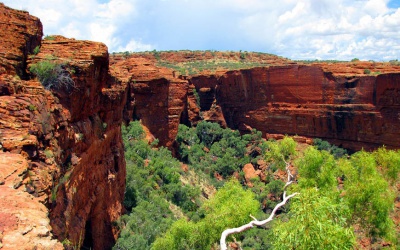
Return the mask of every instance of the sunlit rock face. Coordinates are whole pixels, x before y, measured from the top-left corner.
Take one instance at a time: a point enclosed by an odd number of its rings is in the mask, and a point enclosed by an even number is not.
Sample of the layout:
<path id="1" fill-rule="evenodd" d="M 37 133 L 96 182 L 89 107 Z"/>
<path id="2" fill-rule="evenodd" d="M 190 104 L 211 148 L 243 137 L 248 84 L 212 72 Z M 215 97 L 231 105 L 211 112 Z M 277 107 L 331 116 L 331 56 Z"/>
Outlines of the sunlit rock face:
<path id="1" fill-rule="evenodd" d="M 400 125 L 400 73 L 388 73 L 375 76 L 345 76 L 326 71 L 319 66 L 289 65 L 227 72 L 220 77 L 194 77 L 190 80 L 203 95 L 203 103 L 206 108 L 205 112 L 209 113 L 213 105 L 219 107 L 223 114 L 214 115 L 229 127 L 245 132 L 252 128 L 259 130 L 266 134 L 282 134 L 297 135 L 322 138 L 352 150 L 371 149 L 384 145 L 391 147 L 400 147 L 399 133 Z"/>
<path id="2" fill-rule="evenodd" d="M 0 181 L 2 207 L 0 215 L 1 233 L 0 239 L 3 249 L 31 249 L 36 246 L 42 249 L 62 249 L 62 240 L 74 246 L 83 245 L 97 249 L 109 249 L 114 243 L 118 233 L 113 224 L 119 217 L 123 210 L 122 202 L 125 186 L 125 162 L 120 128 L 126 99 L 127 87 L 109 74 L 108 50 L 104 44 L 86 41 L 78 41 L 57 36 L 42 41 L 42 26 L 39 20 L 25 12 L 11 9 L 0 4 L 1 31 L 0 50 L 0 137 L 1 152 Z M 69 88 L 45 89 L 37 80 L 29 80 L 28 67 L 44 61 L 62 65 L 75 84 Z M 35 48 L 40 45 L 40 52 Z"/>

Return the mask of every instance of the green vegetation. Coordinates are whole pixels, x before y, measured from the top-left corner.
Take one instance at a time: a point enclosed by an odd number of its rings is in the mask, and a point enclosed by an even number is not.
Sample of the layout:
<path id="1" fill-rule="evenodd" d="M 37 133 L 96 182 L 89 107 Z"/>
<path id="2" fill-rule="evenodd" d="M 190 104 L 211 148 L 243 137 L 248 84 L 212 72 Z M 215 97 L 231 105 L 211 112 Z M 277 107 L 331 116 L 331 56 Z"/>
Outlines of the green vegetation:
<path id="1" fill-rule="evenodd" d="M 118 223 L 121 230 L 121 234 L 114 249 L 217 249 L 220 236 L 223 230 L 248 223 L 253 215 L 260 220 L 267 218 L 274 207 L 280 201 L 287 176 L 284 169 L 287 164 L 291 165 L 297 182 L 289 187 L 289 193 L 296 192 L 300 193 L 286 205 L 280 209 L 277 218 L 263 228 L 255 228 L 227 238 L 229 242 L 234 240 L 244 249 L 354 249 L 361 238 L 369 237 L 372 243 L 386 241 L 396 250 L 398 237 L 391 216 L 396 195 L 396 186 L 399 182 L 400 162 L 400 152 L 383 148 L 371 153 L 361 151 L 349 156 L 346 151 L 321 140 L 314 140 L 314 145 L 300 151 L 296 142 L 290 136 L 278 141 L 264 141 L 259 131 L 253 130 L 250 134 L 241 135 L 236 131 L 221 128 L 218 124 L 202 121 L 195 127 L 180 125 L 177 137 L 177 160 L 165 147 L 155 148 L 156 142 L 149 145 L 144 139 L 144 132 L 139 122 L 132 122 L 122 129 L 127 167 L 127 178 L 124 204 L 129 213 L 123 216 Z M 247 180 L 242 170 L 244 165 L 251 162 L 255 168 L 262 171 L 263 175 Z M 205 191 L 204 186 L 213 185 L 218 189 L 214 194 L 203 195 Z M 196 176 L 198 181 L 187 181 L 189 174 Z M 188 169 L 185 173 L 181 167 L 182 162 L 188 165 Z"/>
<path id="2" fill-rule="evenodd" d="M 184 219 L 175 222 L 163 237 L 159 237 L 155 242 L 152 249 L 156 250 L 195 249 L 210 249 L 213 244 L 219 240 L 222 231 L 226 228 L 239 226 L 247 222 L 251 214 L 255 214 L 259 206 L 258 202 L 254 199 L 254 195 L 249 191 L 245 191 L 237 181 L 233 179 L 228 182 L 217 192 L 215 196 L 205 203 L 202 208 L 205 212 L 204 218 L 197 222 L 188 221 Z"/>
<path id="3" fill-rule="evenodd" d="M 183 75 L 193 75 L 198 74 L 204 71 L 209 71 L 215 73 L 219 69 L 223 69 L 232 70 L 252 68 L 255 67 L 268 66 L 268 64 L 258 62 L 246 61 L 245 55 L 244 58 L 240 57 L 240 60 L 227 60 L 229 59 L 221 60 L 222 59 L 216 60 L 196 60 L 179 63 L 170 62 L 168 61 L 159 59 L 156 65 L 162 67 L 170 68 L 178 72 Z"/>
<path id="4" fill-rule="evenodd" d="M 28 106 L 28 110 L 33 111 L 37 110 L 37 107 L 35 105 L 31 104 L 29 105 Z"/>
<path id="5" fill-rule="evenodd" d="M 326 141 L 317 138 L 313 140 L 313 142 L 314 146 L 319 150 L 323 150 L 327 151 L 331 154 L 337 159 L 347 155 L 347 150 L 344 149 L 330 144 Z"/>
<path id="6" fill-rule="evenodd" d="M 44 38 L 44 40 L 55 40 L 55 37 L 51 35 L 46 35 Z"/>
<path id="7" fill-rule="evenodd" d="M 233 131 L 229 129 L 223 129 L 217 124 L 203 121 L 197 124 L 196 128 L 190 128 L 184 125 L 179 125 L 178 134 L 176 140 L 179 146 L 178 151 L 180 160 L 190 165 L 201 174 L 204 173 L 212 177 L 216 174 L 220 175 L 225 178 L 230 176 L 235 172 L 240 172 L 241 168 L 247 163 L 252 162 L 257 162 L 257 160 L 262 158 L 263 152 L 265 152 L 266 144 L 261 137 L 261 132 L 253 130 L 251 134 L 241 136 L 238 131 Z M 223 183 L 215 183 L 217 186 Z"/>
<path id="8" fill-rule="evenodd" d="M 38 46 L 36 46 L 33 51 L 33 55 L 37 55 L 40 51 L 40 47 Z"/>
<path id="9" fill-rule="evenodd" d="M 35 74 L 41 83 L 46 89 L 51 90 L 56 90 L 65 89 L 69 91 L 76 86 L 70 75 L 65 65 L 57 62 L 52 58 L 47 58 L 47 59 L 31 65 L 29 70 L 34 74 Z"/>
<path id="10" fill-rule="evenodd" d="M 348 61 L 334 60 L 322 60 L 316 59 L 314 60 L 295 60 L 295 62 L 303 63 L 305 64 L 322 63 L 339 63 L 346 62 Z"/>
<path id="11" fill-rule="evenodd" d="M 293 199 L 290 211 L 287 215 L 288 220 L 281 220 L 276 223 L 272 229 L 274 239 L 272 243 L 275 249 L 298 249 L 302 250 L 311 249 L 353 249 L 355 244 L 355 237 L 352 229 L 347 226 L 345 218 L 349 211 L 347 207 L 342 203 L 337 204 L 335 199 L 325 195 L 320 190 L 313 188 L 308 189 L 302 189 L 302 193 Z"/>
<path id="12" fill-rule="evenodd" d="M 364 74 L 370 74 L 372 72 L 368 69 L 364 69 Z"/>

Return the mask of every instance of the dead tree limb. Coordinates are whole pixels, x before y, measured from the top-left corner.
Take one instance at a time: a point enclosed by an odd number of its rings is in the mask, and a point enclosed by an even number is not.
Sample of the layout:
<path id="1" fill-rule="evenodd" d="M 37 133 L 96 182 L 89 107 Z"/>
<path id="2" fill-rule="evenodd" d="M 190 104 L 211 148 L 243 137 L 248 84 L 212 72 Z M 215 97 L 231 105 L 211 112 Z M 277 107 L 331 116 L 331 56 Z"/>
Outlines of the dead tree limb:
<path id="1" fill-rule="evenodd" d="M 251 215 L 250 216 L 253 220 L 246 224 L 236 228 L 225 229 L 221 235 L 220 242 L 220 246 L 221 250 L 227 250 L 226 239 L 229 235 L 242 232 L 252 228 L 256 226 L 262 226 L 269 222 L 273 220 L 273 219 L 276 214 L 277 210 L 288 202 L 287 201 L 299 193 L 294 193 L 290 195 L 286 195 L 286 190 L 289 185 L 293 183 L 293 176 L 290 171 L 289 167 L 290 165 L 289 163 L 285 161 L 286 165 L 286 169 L 288 176 L 287 182 L 286 183 L 284 187 L 283 198 L 282 202 L 281 202 L 276 205 L 268 218 L 260 221 Z"/>

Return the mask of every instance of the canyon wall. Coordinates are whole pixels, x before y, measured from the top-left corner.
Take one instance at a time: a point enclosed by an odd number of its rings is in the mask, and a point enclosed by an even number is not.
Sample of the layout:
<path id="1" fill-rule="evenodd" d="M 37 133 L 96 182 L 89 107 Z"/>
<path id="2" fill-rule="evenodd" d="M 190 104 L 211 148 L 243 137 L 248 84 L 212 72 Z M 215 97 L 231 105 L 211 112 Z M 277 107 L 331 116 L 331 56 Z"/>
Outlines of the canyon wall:
<path id="1" fill-rule="evenodd" d="M 400 147 L 399 128 L 400 106 L 400 73 L 384 74 L 376 76 L 338 76 L 330 72 L 326 72 L 317 66 L 290 65 L 286 66 L 275 66 L 228 72 L 219 77 L 208 77 L 200 76 L 189 79 L 201 94 L 203 112 L 209 113 L 212 107 L 211 103 L 222 110 L 221 123 L 226 122 L 227 126 L 245 132 L 252 128 L 262 131 L 265 135 L 270 134 L 284 134 L 323 138 L 336 144 L 352 150 L 358 150 L 362 148 L 370 150 L 382 145 L 395 148 Z"/>
<path id="2" fill-rule="evenodd" d="M 3 249 L 61 249 L 65 246 L 98 249 L 111 249 L 119 232 L 113 223 L 119 218 L 123 210 L 122 202 L 125 188 L 125 161 L 120 127 L 126 99 L 127 87 L 109 74 L 109 60 L 107 48 L 104 44 L 87 41 L 78 41 L 58 36 L 50 37 L 42 41 L 42 27 L 40 21 L 26 12 L 9 9 L 0 3 L 0 23 L 1 27 L 0 56 L 0 196 L 1 209 L 0 216 L 0 242 Z M 36 80 L 29 80 L 28 67 L 42 62 L 54 65 L 60 65 L 64 77 L 70 77 L 74 84 L 70 86 L 56 86 L 46 89 Z M 35 47 L 40 45 L 40 53 Z"/>

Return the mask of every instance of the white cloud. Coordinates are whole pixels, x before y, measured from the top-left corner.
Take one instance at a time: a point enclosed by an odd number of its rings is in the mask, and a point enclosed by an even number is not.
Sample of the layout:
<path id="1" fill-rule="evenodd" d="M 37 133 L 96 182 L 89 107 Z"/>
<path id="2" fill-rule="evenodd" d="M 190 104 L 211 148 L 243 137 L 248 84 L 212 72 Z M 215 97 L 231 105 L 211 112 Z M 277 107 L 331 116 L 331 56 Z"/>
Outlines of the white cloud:
<path id="1" fill-rule="evenodd" d="M 121 47 L 123 46 L 118 47 L 117 51 L 125 52 L 126 51 L 132 52 L 145 51 L 149 51 L 154 49 L 152 45 L 148 44 L 145 44 L 139 41 L 131 40 L 125 45 L 127 46 Z"/>
<path id="2" fill-rule="evenodd" d="M 106 43 L 111 51 L 133 51 L 157 49 L 194 49 L 249 50 L 268 52 L 296 59 L 351 59 L 355 57 L 367 59 L 382 60 L 400 58 L 400 8 L 388 8 L 389 0 L 219 0 L 97 0 L 2 0 L 5 4 L 16 8 L 25 9 L 43 20 L 45 34 L 60 34 L 78 39 L 87 39 L 100 41 Z"/>

